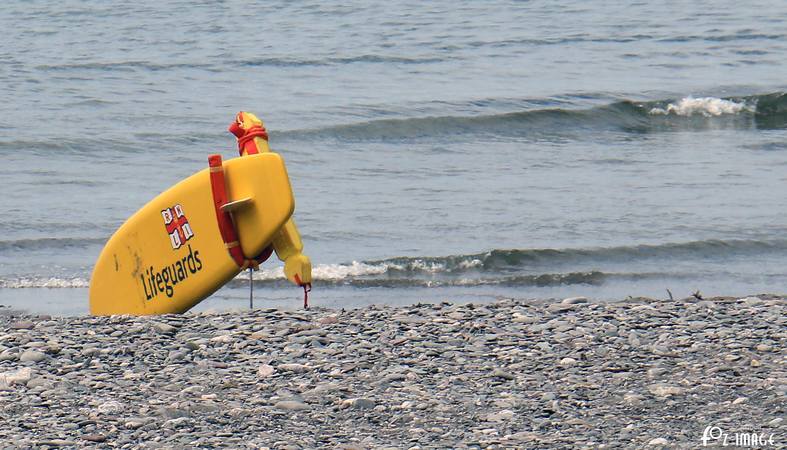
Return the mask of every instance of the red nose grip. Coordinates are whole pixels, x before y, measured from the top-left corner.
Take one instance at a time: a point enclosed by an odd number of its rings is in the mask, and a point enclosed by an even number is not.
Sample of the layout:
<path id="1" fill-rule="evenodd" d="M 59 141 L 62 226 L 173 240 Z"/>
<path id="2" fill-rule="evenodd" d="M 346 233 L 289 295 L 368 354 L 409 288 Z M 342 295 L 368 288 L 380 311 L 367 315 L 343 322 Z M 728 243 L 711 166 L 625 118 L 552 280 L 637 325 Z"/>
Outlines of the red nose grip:
<path id="1" fill-rule="evenodd" d="M 232 122 L 228 128 L 229 133 L 230 132 L 238 138 L 240 138 L 244 135 L 245 131 L 243 130 L 238 122 Z"/>

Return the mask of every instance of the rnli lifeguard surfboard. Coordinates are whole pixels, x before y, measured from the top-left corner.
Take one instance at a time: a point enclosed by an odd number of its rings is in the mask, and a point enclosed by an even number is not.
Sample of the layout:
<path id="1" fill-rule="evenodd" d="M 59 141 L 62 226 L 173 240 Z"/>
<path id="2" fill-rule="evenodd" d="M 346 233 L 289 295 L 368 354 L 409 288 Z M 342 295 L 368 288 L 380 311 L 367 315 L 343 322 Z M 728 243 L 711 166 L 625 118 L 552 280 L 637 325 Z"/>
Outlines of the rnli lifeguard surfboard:
<path id="1" fill-rule="evenodd" d="M 214 292 L 240 272 L 240 268 L 229 254 L 219 229 L 209 170 L 205 169 L 180 182 L 156 197 L 127 220 L 108 241 L 94 267 L 90 285 L 90 312 L 95 315 L 123 314 L 146 315 L 184 312 Z M 292 214 L 295 203 L 283 159 L 275 152 L 226 160 L 223 165 L 228 201 L 224 211 L 231 211 L 243 254 L 250 257 L 260 254 Z"/>

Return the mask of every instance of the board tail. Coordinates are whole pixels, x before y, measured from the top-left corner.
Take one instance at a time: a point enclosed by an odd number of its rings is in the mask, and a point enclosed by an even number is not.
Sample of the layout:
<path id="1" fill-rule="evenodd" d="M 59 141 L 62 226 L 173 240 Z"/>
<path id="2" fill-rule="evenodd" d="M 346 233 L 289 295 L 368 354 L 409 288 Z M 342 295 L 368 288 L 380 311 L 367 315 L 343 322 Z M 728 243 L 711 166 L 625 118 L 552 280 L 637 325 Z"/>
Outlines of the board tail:
<path id="1" fill-rule="evenodd" d="M 291 217 L 273 239 L 272 246 L 279 259 L 285 263 L 284 272 L 288 280 L 295 284 L 304 288 L 305 294 L 305 307 L 307 304 L 308 292 L 311 288 L 312 274 L 311 276 L 312 267 L 310 259 L 302 253 L 303 245 L 297 227 Z M 253 113 L 242 111 L 236 114 L 235 121 L 231 123 L 228 129 L 237 139 L 239 154 L 245 156 L 261 153 L 270 152 L 268 141 L 268 135 L 263 122 Z"/>

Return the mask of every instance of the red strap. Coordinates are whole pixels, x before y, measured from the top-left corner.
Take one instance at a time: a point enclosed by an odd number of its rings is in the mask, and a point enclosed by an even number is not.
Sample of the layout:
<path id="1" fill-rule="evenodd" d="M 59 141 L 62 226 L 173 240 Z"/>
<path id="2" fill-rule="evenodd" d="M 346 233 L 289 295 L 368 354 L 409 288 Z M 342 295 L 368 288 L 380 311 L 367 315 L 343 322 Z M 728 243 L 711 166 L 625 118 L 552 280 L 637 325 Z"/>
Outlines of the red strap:
<path id="1" fill-rule="evenodd" d="M 266 261 L 271 255 L 274 249 L 270 246 L 266 247 L 258 256 L 252 259 L 247 259 L 243 253 L 240 245 L 238 235 L 231 217 L 229 213 L 222 210 L 221 207 L 226 204 L 228 200 L 226 190 L 226 186 L 221 155 L 210 155 L 208 159 L 209 162 L 211 187 L 217 220 L 221 237 L 230 255 L 236 263 L 242 270 L 250 267 L 256 270 L 262 262 Z"/>
<path id="2" fill-rule="evenodd" d="M 255 125 L 248 129 L 243 136 L 238 138 L 239 155 L 243 155 L 244 149 L 247 155 L 258 154 L 259 150 L 253 140 L 255 137 L 260 137 L 268 141 L 268 135 L 266 131 L 262 126 Z"/>
<path id="3" fill-rule="evenodd" d="M 227 249 L 235 262 L 241 267 L 248 266 L 245 262 L 246 258 L 244 257 L 232 219 L 229 213 L 222 211 L 221 207 L 227 203 L 227 197 L 225 180 L 221 155 L 216 154 L 209 156 L 210 178 L 213 197 L 213 201 L 221 237 Z"/>
<path id="4" fill-rule="evenodd" d="M 261 264 L 267 260 L 271 256 L 273 252 L 273 248 L 272 245 L 269 245 L 258 255 L 254 258 L 258 265 Z"/>
<path id="5" fill-rule="evenodd" d="M 268 141 L 268 135 L 266 129 L 260 125 L 253 125 L 247 130 L 242 127 L 244 119 L 243 112 L 239 112 L 236 116 L 236 120 L 229 125 L 228 129 L 232 134 L 236 136 L 238 143 L 239 155 L 243 156 L 244 150 L 247 155 L 258 154 L 259 150 L 254 142 L 254 138 L 260 137 L 267 141 Z"/>
<path id="6" fill-rule="evenodd" d="M 259 137 L 267 141 L 268 139 L 268 135 L 266 129 L 260 125 L 253 125 L 247 130 L 242 128 L 243 115 L 241 111 L 236 117 L 236 121 L 230 124 L 228 131 L 235 135 L 238 143 L 239 155 L 243 157 L 244 151 L 247 155 L 258 154 L 259 150 L 253 139 Z"/>

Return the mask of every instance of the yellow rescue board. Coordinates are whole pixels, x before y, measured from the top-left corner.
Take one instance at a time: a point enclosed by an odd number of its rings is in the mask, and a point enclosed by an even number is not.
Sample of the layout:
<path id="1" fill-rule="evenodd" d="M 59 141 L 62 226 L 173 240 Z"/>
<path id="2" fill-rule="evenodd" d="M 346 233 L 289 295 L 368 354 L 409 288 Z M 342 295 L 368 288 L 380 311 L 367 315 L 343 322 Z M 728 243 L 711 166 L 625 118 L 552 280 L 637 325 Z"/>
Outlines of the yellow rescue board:
<path id="1" fill-rule="evenodd" d="M 211 294 L 238 274 L 240 269 L 229 254 L 220 234 L 213 201 L 209 170 L 205 169 L 182 181 L 159 195 L 128 219 L 109 240 L 96 262 L 90 282 L 90 312 L 95 315 L 125 314 L 146 315 L 184 312 Z M 283 159 L 277 153 L 265 153 L 225 161 L 224 165 L 228 202 L 235 202 L 231 208 L 243 253 L 248 258 L 256 257 L 270 243 L 276 233 L 293 214 L 294 199 Z"/>

